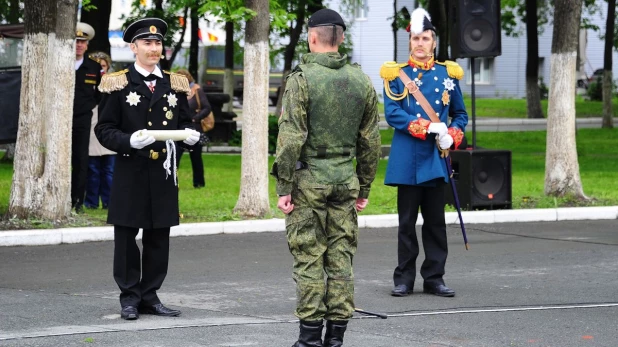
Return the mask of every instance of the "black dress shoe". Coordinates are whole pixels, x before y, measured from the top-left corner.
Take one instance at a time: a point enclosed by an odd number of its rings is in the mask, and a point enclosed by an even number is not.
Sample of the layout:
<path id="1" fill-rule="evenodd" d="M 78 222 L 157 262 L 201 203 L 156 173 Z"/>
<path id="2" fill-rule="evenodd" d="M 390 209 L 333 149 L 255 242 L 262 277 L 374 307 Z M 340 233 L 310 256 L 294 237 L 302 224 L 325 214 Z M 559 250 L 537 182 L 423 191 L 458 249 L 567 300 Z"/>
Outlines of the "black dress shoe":
<path id="1" fill-rule="evenodd" d="M 425 293 L 433 294 L 438 296 L 445 297 L 454 297 L 456 292 L 446 286 L 445 284 L 441 283 L 424 283 L 423 288 Z"/>
<path id="2" fill-rule="evenodd" d="M 127 320 L 135 320 L 139 318 L 139 316 L 138 309 L 134 306 L 123 306 L 121 310 L 121 318 Z"/>
<path id="3" fill-rule="evenodd" d="M 392 296 L 400 297 L 404 297 L 409 295 L 413 293 L 413 289 L 404 284 L 400 284 L 395 286 L 391 293 Z"/>
<path id="4" fill-rule="evenodd" d="M 139 305 L 139 312 L 143 314 L 151 314 L 159 316 L 175 317 L 180 315 L 181 311 L 168 308 L 163 305 L 164 304 L 159 303 L 154 305 Z"/>

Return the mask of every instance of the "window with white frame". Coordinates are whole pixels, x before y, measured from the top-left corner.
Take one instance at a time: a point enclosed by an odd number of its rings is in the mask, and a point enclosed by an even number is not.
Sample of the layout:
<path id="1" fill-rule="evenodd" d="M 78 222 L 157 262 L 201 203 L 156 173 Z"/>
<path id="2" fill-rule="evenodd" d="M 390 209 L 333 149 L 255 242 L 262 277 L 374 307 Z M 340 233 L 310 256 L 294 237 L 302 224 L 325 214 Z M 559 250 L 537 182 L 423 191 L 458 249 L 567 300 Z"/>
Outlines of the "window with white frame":
<path id="1" fill-rule="evenodd" d="M 367 18 L 368 4 L 368 0 L 360 0 L 359 2 L 359 6 L 356 7 L 355 12 L 355 19 L 358 20 L 366 20 Z"/>
<path id="2" fill-rule="evenodd" d="M 474 68 L 474 72 L 475 84 L 490 84 L 492 83 L 494 64 L 494 58 L 475 58 L 474 61 L 475 65 Z M 471 71 L 470 60 L 468 60 L 467 79 L 467 84 L 472 84 L 471 75 L 472 75 Z"/>

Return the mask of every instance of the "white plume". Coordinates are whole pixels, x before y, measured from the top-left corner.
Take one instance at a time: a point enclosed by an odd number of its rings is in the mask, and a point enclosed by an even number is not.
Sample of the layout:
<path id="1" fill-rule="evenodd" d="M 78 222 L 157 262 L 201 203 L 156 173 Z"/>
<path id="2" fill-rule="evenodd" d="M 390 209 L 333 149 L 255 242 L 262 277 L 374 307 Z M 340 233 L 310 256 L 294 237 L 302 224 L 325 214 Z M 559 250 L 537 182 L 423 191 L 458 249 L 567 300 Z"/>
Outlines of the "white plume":
<path id="1" fill-rule="evenodd" d="M 410 32 L 414 34 L 419 34 L 423 32 L 424 31 L 423 26 L 425 16 L 431 23 L 431 18 L 427 11 L 425 9 L 421 8 L 417 8 L 412 12 L 411 17 L 410 28 Z"/>

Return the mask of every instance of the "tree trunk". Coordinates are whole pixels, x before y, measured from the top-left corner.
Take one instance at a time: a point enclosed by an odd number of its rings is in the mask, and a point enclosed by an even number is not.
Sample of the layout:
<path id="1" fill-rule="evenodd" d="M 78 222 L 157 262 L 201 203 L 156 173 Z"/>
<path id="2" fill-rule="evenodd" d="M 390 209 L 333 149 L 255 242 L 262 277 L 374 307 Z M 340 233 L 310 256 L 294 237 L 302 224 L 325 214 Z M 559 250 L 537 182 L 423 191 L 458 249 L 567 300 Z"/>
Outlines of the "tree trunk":
<path id="1" fill-rule="evenodd" d="M 603 115 L 602 128 L 613 128 L 613 109 L 612 111 L 613 84 L 612 67 L 613 63 L 612 59 L 614 36 L 616 0 L 607 0 L 608 4 L 605 41 L 604 62 L 603 87 Z"/>
<path id="2" fill-rule="evenodd" d="M 268 181 L 268 102 L 269 72 L 269 5 L 268 0 L 246 0 L 246 7 L 255 11 L 258 15 L 247 21 L 245 35 L 244 72 L 243 120 L 242 143 L 242 155 L 240 193 L 234 212 L 244 217 L 262 217 L 269 212 Z"/>
<path id="3" fill-rule="evenodd" d="M 111 1 L 107 0 L 91 0 L 91 4 L 97 7 L 89 11 L 82 10 L 81 17 L 81 21 L 89 24 L 95 29 L 95 35 L 93 39 L 88 42 L 88 52 L 102 51 L 110 55 L 111 49 L 109 38 L 109 24 L 111 12 Z"/>
<path id="4" fill-rule="evenodd" d="M 526 18 L 527 48 L 526 81 L 526 88 L 527 102 L 528 118 L 544 118 L 540 100 L 540 92 L 538 82 L 538 66 L 539 62 L 538 53 L 538 27 L 537 4 L 537 0 L 526 0 Z"/>
<path id="5" fill-rule="evenodd" d="M 393 54 L 393 61 L 397 61 L 397 48 L 398 44 L 397 35 L 398 30 L 397 19 L 398 17 L 397 0 L 393 0 L 393 21 L 391 24 L 391 26 L 393 34 L 393 44 L 394 42 L 393 49 L 394 49 Z"/>
<path id="6" fill-rule="evenodd" d="M 21 18 L 23 14 L 21 9 L 20 6 L 20 1 L 18 0 L 9 0 L 8 3 L 8 7 L 7 11 L 4 15 L 4 19 L 5 19 L 7 24 L 15 24 L 19 23 Z"/>
<path id="7" fill-rule="evenodd" d="M 550 62 L 551 70 L 550 77 L 548 118 L 547 127 L 545 179 L 545 194 L 551 196 L 563 196 L 570 195 L 580 199 L 587 199 L 583 191 L 579 170 L 576 144 L 575 107 L 575 82 L 577 41 L 582 8 L 582 0 L 556 0 L 555 5 L 554 24 Z"/>
<path id="8" fill-rule="evenodd" d="M 448 59 L 448 46 L 449 42 L 448 35 L 448 22 L 446 10 L 446 2 L 442 0 L 430 0 L 427 4 L 428 8 L 427 9 L 432 19 L 432 24 L 437 28 L 438 44 L 436 51 L 436 60 L 443 61 Z"/>
<path id="9" fill-rule="evenodd" d="M 197 78 L 198 74 L 198 48 L 199 38 L 198 34 L 199 28 L 199 17 L 198 13 L 199 5 L 198 1 L 194 1 L 192 4 L 190 11 L 191 11 L 191 37 L 189 53 L 189 63 L 188 70 L 191 75 Z"/>
<path id="10" fill-rule="evenodd" d="M 50 220 L 65 220 L 70 214 L 70 176 L 71 136 L 75 75 L 75 49 L 74 40 L 76 20 L 77 0 L 49 1 L 25 0 L 25 29 L 19 123 L 14 164 L 14 172 L 8 214 L 23 219 L 32 217 Z"/>
<path id="11" fill-rule="evenodd" d="M 299 0 L 296 12 L 296 25 L 290 27 L 290 40 L 284 51 L 284 64 L 282 76 L 282 80 L 276 106 L 275 115 L 281 115 L 282 100 L 283 92 L 285 91 L 287 76 L 292 69 L 292 65 L 303 28 L 304 27 L 307 10 L 307 0 Z"/>
<path id="12" fill-rule="evenodd" d="M 230 95 L 230 102 L 223 105 L 224 111 L 229 112 L 233 112 L 234 82 L 234 41 L 233 37 L 234 29 L 234 23 L 228 21 L 225 25 L 226 34 L 225 57 L 225 65 L 223 85 L 223 93 Z"/>
<path id="13" fill-rule="evenodd" d="M 184 38 L 187 30 L 187 17 L 189 9 L 189 7 L 185 7 L 184 10 L 184 14 L 182 18 L 186 19 L 183 21 L 181 29 L 182 27 L 180 38 L 176 45 L 175 45 L 170 58 L 168 62 L 169 66 L 172 66 L 175 59 L 177 55 L 182 47 L 182 43 L 184 42 Z M 165 55 L 165 49 L 163 49 L 163 55 Z M 198 77 L 195 74 L 194 77 Z"/>

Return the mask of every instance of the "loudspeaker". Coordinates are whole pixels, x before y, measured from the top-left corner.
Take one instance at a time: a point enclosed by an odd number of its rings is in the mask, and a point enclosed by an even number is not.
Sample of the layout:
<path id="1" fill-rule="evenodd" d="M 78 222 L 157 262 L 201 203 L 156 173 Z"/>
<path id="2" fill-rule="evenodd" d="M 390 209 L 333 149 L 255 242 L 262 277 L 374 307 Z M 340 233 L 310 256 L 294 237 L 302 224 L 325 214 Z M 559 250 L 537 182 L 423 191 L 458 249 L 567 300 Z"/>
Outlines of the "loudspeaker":
<path id="1" fill-rule="evenodd" d="M 450 154 L 453 173 L 452 177 L 456 185 L 459 200 L 463 210 L 488 209 L 512 209 L 511 162 L 511 151 L 505 150 L 473 149 L 475 150 L 451 150 Z M 455 206 L 453 194 L 450 185 L 445 190 L 445 197 L 446 203 Z"/>
<path id="2" fill-rule="evenodd" d="M 449 11 L 450 21 L 452 23 L 451 32 L 451 53 L 452 59 L 458 58 L 477 57 L 493 57 L 501 55 L 501 31 L 500 8 L 500 0 L 450 0 L 452 5 Z"/>

